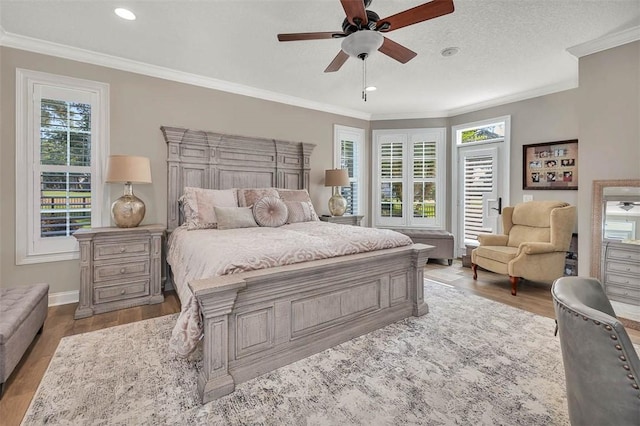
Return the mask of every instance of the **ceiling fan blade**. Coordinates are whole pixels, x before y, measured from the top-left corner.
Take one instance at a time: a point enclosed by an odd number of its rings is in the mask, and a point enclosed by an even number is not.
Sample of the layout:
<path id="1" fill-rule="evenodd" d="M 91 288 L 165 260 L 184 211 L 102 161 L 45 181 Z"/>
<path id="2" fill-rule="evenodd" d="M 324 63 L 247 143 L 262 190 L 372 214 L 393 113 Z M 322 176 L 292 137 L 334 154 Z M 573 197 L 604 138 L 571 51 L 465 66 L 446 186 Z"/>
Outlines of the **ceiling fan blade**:
<path id="1" fill-rule="evenodd" d="M 340 51 L 337 55 L 325 70 L 325 73 L 338 71 L 346 61 L 349 57 L 349 55 L 342 50 L 340 50 Z"/>
<path id="2" fill-rule="evenodd" d="M 378 50 L 384 54 L 404 64 L 405 63 L 417 56 L 417 53 L 385 37 L 382 46 Z"/>
<path id="3" fill-rule="evenodd" d="M 347 34 L 340 32 L 311 32 L 307 33 L 296 33 L 282 34 L 278 34 L 278 40 L 282 42 L 291 41 L 309 40 L 338 38 L 347 36 Z"/>
<path id="4" fill-rule="evenodd" d="M 357 26 L 361 25 L 365 26 L 368 22 L 367 14 L 363 0 L 340 0 L 346 14 L 348 21 L 352 24 Z"/>
<path id="5" fill-rule="evenodd" d="M 454 11 L 454 7 L 453 0 L 433 0 L 433 1 L 412 8 L 386 18 L 380 19 L 377 23 L 377 27 L 380 31 L 385 32 L 391 31 L 451 13 Z M 385 23 L 389 24 L 388 28 L 384 28 Z"/>

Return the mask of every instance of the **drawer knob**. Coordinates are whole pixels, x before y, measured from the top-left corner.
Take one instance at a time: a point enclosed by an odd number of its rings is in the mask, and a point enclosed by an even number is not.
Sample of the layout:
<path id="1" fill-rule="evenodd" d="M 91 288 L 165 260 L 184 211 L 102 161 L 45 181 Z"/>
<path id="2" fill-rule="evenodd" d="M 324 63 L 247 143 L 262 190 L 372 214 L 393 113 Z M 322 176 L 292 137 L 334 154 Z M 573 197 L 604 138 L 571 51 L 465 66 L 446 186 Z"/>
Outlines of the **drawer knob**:
<path id="1" fill-rule="evenodd" d="M 121 247 L 120 248 L 120 252 L 125 252 L 126 250 L 127 249 L 123 246 Z"/>
<path id="2" fill-rule="evenodd" d="M 125 288 L 124 290 L 123 288 L 120 293 L 122 295 L 124 295 L 126 292 Z"/>
<path id="3" fill-rule="evenodd" d="M 121 268 L 120 271 L 121 274 L 123 274 L 127 271 L 126 270 L 125 268 Z"/>

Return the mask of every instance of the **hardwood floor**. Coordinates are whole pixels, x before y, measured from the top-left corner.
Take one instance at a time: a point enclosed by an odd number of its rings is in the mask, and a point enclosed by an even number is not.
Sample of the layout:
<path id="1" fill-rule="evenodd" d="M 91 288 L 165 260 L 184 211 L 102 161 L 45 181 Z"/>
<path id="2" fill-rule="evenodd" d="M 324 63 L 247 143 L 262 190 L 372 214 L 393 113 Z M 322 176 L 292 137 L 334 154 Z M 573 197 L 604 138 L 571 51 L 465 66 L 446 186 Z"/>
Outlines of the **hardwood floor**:
<path id="1" fill-rule="evenodd" d="M 556 319 L 550 290 L 551 284 L 527 282 L 518 283 L 517 296 L 510 295 L 511 287 L 508 277 L 479 269 L 477 281 L 473 279 L 471 269 L 463 267 L 460 260 L 454 260 L 452 267 L 436 261 L 429 261 L 425 267 L 425 278 L 431 279 L 454 286 L 463 290 L 486 298 L 531 312 L 535 314 Z M 640 331 L 625 327 L 634 344 L 640 344 Z"/>
<path id="2" fill-rule="evenodd" d="M 43 334 L 37 336 L 5 385 L 5 392 L 0 402 L 0 423 L 4 426 L 19 425 L 45 372 L 61 338 L 63 337 L 179 312 L 180 308 L 179 300 L 175 292 L 165 293 L 165 301 L 161 304 L 136 307 L 97 315 L 75 321 L 73 317 L 77 304 L 62 305 L 49 308 Z M 483 297 L 537 314 L 551 318 L 555 318 L 550 292 L 550 285 L 534 283 L 519 284 L 517 297 L 511 296 L 509 280 L 503 276 L 479 270 L 478 281 L 473 281 L 470 268 L 463 268 L 458 259 L 451 267 L 436 262 L 429 262 L 425 268 L 425 277 L 442 282 Z M 640 331 L 627 329 L 633 342 L 640 345 Z"/>
<path id="3" fill-rule="evenodd" d="M 176 292 L 165 293 L 165 301 L 160 304 L 140 306 L 101 314 L 78 320 L 73 318 L 78 303 L 49 307 L 42 335 L 37 336 L 5 384 L 5 390 L 0 403 L 0 425 L 5 426 L 19 425 L 33 397 L 55 351 L 61 338 L 68 336 L 175 313 L 180 311 L 180 304 Z"/>

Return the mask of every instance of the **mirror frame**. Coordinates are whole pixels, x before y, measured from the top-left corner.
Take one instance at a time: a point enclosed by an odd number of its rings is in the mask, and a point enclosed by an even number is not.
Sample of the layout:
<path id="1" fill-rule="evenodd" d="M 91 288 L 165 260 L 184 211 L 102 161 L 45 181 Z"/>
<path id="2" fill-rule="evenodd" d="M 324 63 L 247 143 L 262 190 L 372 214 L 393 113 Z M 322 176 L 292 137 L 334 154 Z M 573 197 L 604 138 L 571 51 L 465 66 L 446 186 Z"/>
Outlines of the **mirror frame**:
<path id="1" fill-rule="evenodd" d="M 593 180 L 592 209 L 592 220 L 591 225 L 592 229 L 591 244 L 592 249 L 591 256 L 591 265 L 590 272 L 591 276 L 596 278 L 602 281 L 601 271 L 602 255 L 602 247 L 604 223 L 603 224 L 604 212 L 604 188 L 615 187 L 640 187 L 640 180 L 634 179 L 628 179 L 624 180 Z"/>

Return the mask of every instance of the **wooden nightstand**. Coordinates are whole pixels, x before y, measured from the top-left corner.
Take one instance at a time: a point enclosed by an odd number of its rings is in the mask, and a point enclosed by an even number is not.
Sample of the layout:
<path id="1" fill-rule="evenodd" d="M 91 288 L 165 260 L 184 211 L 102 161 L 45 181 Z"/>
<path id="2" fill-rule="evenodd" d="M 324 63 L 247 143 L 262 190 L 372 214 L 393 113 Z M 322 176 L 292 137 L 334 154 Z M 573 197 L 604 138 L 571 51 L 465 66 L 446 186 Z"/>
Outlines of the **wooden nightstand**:
<path id="1" fill-rule="evenodd" d="M 161 303 L 164 299 L 161 287 L 161 260 L 162 238 L 166 228 L 162 225 L 146 225 L 133 228 L 120 228 L 112 227 L 85 229 L 78 230 L 74 234 L 80 245 L 80 281 L 79 304 L 75 314 L 76 319 L 88 317 L 96 314 L 139 305 Z"/>
<path id="2" fill-rule="evenodd" d="M 349 225 L 360 226 L 362 220 L 364 216 L 360 215 L 344 215 L 342 216 L 320 216 L 320 220 L 322 221 L 339 224 L 344 224 Z"/>

